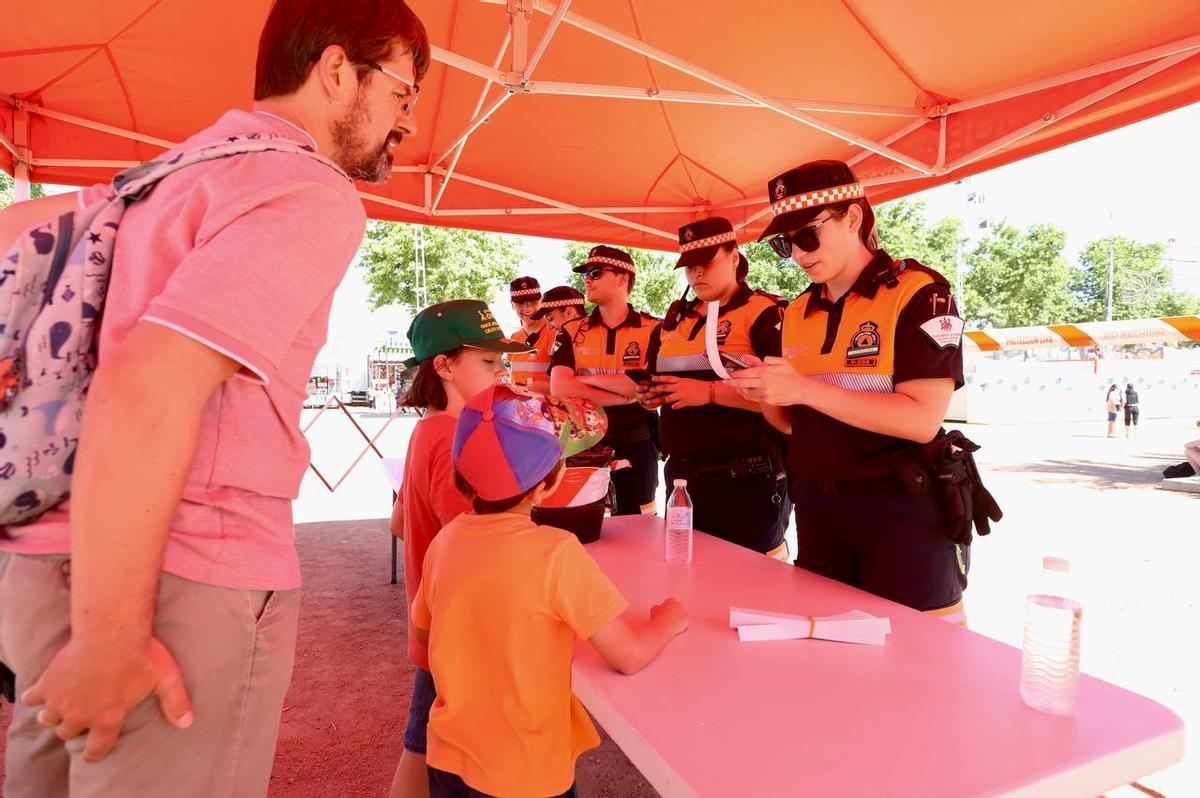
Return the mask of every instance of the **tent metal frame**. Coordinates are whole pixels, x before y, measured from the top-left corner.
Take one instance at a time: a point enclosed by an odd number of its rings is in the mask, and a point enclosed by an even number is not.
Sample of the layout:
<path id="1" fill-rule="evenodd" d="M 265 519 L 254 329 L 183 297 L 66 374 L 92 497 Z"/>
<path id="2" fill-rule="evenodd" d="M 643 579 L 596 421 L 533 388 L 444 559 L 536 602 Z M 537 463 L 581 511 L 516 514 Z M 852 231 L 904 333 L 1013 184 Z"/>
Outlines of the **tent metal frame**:
<path id="1" fill-rule="evenodd" d="M 1200 53 L 1200 36 L 1193 36 L 1078 69 L 949 104 L 915 107 L 829 102 L 810 99 L 772 97 L 570 11 L 571 0 L 479 0 L 486 4 L 504 4 L 509 22 L 491 67 L 441 47 L 432 47 L 433 59 L 484 81 L 470 120 L 441 153 L 424 164 L 394 167 L 393 172 L 422 175 L 424 194 L 420 205 L 361 190 L 362 199 L 403 210 L 433 223 L 439 218 L 480 218 L 505 215 L 580 215 L 641 232 L 659 239 L 674 241 L 677 235 L 621 216 L 672 213 L 703 213 L 735 208 L 756 208 L 736 227 L 743 228 L 771 212 L 766 197 L 678 206 L 586 207 L 462 173 L 457 164 L 474 133 L 518 94 L 584 97 L 742 107 L 773 112 L 861 149 L 847 161 L 853 165 L 875 154 L 905 168 L 901 173 L 862 181 L 869 186 L 947 175 L 981 160 Z M 565 24 L 715 87 L 713 92 L 675 91 L 646 87 L 531 80 L 533 74 L 557 31 Z M 1132 67 L 1141 67 L 1114 82 L 1061 107 L 1049 107 L 1027 124 L 947 163 L 947 121 L 952 115 Z M 169 141 L 0 94 L 0 102 L 14 109 L 13 139 L 0 135 L 0 146 L 12 155 L 17 200 L 29 197 L 30 168 L 125 168 L 138 162 L 108 159 L 37 158 L 28 141 L 31 114 L 165 149 L 174 145 Z M 442 202 L 452 180 L 538 204 L 534 207 L 442 208 Z M 858 135 L 813 113 L 876 116 L 909 120 L 895 131 L 877 140 Z M 936 163 L 926 163 L 891 146 L 930 123 L 938 125 L 938 153 Z M 551 17 L 536 45 L 529 51 L 530 23 L 535 12 Z M 857 14 L 855 18 L 878 43 L 878 39 Z M 499 68 L 508 53 L 510 70 Z M 502 91 L 488 103 L 494 85 Z"/>

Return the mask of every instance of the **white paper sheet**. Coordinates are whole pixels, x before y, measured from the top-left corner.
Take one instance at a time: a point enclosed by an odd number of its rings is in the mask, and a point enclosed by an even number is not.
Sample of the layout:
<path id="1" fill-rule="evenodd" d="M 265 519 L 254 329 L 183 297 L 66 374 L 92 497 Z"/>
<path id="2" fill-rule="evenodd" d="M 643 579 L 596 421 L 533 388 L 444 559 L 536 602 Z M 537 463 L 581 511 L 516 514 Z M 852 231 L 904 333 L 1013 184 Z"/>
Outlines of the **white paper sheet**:
<path id="1" fill-rule="evenodd" d="M 730 607 L 730 626 L 737 629 L 739 640 L 743 642 L 800 639 L 813 639 L 871 645 L 883 645 L 891 631 L 890 619 L 877 617 L 860 610 L 854 610 L 834 616 L 814 617 Z"/>

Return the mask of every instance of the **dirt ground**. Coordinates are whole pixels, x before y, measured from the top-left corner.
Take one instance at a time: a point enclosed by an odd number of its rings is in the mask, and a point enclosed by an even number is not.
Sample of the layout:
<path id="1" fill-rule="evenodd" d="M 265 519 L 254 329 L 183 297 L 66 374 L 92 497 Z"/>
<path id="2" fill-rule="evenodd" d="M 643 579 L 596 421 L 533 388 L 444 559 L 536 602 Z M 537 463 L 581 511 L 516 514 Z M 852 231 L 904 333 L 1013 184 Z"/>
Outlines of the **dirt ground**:
<path id="1" fill-rule="evenodd" d="M 1200 726 L 1200 669 L 1195 641 L 1200 640 L 1200 581 L 1194 576 L 1200 557 L 1200 495 L 1159 490 L 1161 468 L 1182 460 L 1181 443 L 1200 436 L 1193 419 L 1147 419 L 1135 439 L 1105 439 L 1101 424 L 964 426 L 967 435 L 983 445 L 979 460 L 989 485 L 1007 514 L 994 533 L 975 544 L 967 609 L 972 629 L 1019 646 L 1024 597 L 1033 584 L 1042 555 L 1054 554 L 1071 558 L 1084 611 L 1082 661 L 1084 671 L 1145 695 L 1172 708 L 1192 730 Z M 385 795 L 401 744 L 412 676 L 405 657 L 404 586 L 388 584 L 388 540 L 385 520 L 391 497 L 379 465 L 365 460 L 332 494 L 310 473 L 295 509 L 297 535 L 305 582 L 295 674 L 285 706 L 271 787 L 271 798 L 353 798 Z M 579 795 L 639 798 L 657 795 L 609 740 L 581 760 L 578 773 Z M 338 476 L 365 445 L 336 418 L 326 418 L 313 432 L 315 461 L 327 472 Z M 1193 732 L 1184 763 L 1140 779 L 1148 787 L 1172 798 L 1200 795 L 1197 736 Z M 404 418 L 385 430 L 378 443 L 385 455 L 400 456 L 413 420 Z M 359 419 L 372 435 L 384 424 L 381 417 L 365 414 Z M 1128 786 L 1109 792 L 1111 798 L 1142 795 Z M 7 726 L 8 706 L 0 713 L 0 729 Z"/>

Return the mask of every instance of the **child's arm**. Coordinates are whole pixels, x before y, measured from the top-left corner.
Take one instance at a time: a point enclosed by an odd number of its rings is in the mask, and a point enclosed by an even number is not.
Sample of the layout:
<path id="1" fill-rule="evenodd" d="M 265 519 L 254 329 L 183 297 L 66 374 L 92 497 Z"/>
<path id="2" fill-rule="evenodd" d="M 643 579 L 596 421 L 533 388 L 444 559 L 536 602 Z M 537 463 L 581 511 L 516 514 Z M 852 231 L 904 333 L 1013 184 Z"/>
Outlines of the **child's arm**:
<path id="1" fill-rule="evenodd" d="M 429 644 L 429 630 L 426 629 L 419 626 L 414 623 L 411 627 L 416 639 L 423 647 L 428 648 Z"/>
<path id="2" fill-rule="evenodd" d="M 669 597 L 661 604 L 651 608 L 649 622 L 631 621 L 629 611 L 610 622 L 589 639 L 591 643 L 611 667 L 624 674 L 635 674 L 658 656 L 672 638 L 685 630 L 690 622 L 687 612 L 677 600 Z"/>
<path id="3" fill-rule="evenodd" d="M 405 532 L 404 523 L 404 504 L 402 499 L 398 498 L 394 504 L 390 522 L 390 530 L 396 538 L 403 540 Z"/>

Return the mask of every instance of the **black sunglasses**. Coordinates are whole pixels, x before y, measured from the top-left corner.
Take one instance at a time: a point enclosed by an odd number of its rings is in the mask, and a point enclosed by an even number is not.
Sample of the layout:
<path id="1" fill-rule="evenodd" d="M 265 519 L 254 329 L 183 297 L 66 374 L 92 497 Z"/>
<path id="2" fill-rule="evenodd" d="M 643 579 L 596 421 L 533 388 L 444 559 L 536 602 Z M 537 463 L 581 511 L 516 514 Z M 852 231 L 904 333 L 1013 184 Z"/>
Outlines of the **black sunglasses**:
<path id="1" fill-rule="evenodd" d="M 770 246 L 778 256 L 785 259 L 791 257 L 793 244 L 805 252 L 813 252 L 820 248 L 820 239 L 817 233 L 818 229 L 831 220 L 845 215 L 845 211 L 839 214 L 832 214 L 819 222 L 804 227 L 797 230 L 781 234 L 769 240 Z"/>
<path id="2" fill-rule="evenodd" d="M 606 267 L 597 267 L 584 272 L 583 273 L 584 279 L 588 281 L 595 281 L 600 279 L 605 273 L 613 270 Z"/>

